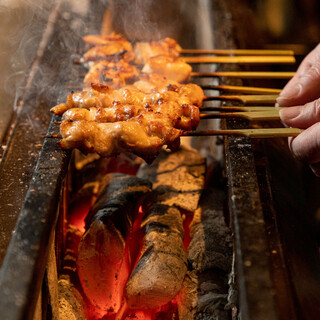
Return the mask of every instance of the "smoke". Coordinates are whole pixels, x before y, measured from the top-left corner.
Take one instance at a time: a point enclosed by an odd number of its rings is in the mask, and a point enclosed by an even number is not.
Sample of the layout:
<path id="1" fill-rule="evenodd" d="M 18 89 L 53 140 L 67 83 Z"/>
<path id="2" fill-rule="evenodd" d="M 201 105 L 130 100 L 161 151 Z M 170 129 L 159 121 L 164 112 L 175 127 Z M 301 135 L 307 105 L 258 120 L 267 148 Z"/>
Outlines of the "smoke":
<path id="1" fill-rule="evenodd" d="M 54 95 L 54 86 L 59 86 L 52 81 L 54 72 L 63 68 L 65 73 L 71 69 L 72 63 L 70 59 L 70 52 L 76 52 L 81 41 L 80 33 L 86 28 L 83 21 L 83 17 L 89 10 L 88 0 L 77 1 L 73 0 L 66 1 L 56 0 L 0 0 L 0 115 L 0 132 L 4 122 L 2 115 L 10 113 L 15 106 L 16 101 L 21 97 L 28 83 L 27 79 L 32 73 L 32 69 L 36 59 L 37 55 L 41 55 L 41 51 L 49 51 L 45 63 L 39 63 L 36 70 L 37 76 L 32 79 L 32 85 L 37 87 L 40 94 Z M 50 21 L 55 19 L 54 12 L 54 8 L 60 5 L 68 10 L 61 10 L 61 26 L 68 25 L 65 29 L 70 31 L 49 37 L 49 42 L 42 43 L 45 35 L 53 31 L 53 20 L 50 28 Z M 58 46 L 62 50 L 55 50 Z"/>
<path id="2" fill-rule="evenodd" d="M 158 40 L 164 37 L 172 37 L 177 38 L 183 22 L 181 11 L 185 1 L 177 0 L 164 0 L 160 1 L 154 0 L 135 0 L 131 1 L 121 0 L 111 1 L 111 5 L 114 17 L 114 26 L 115 30 L 123 34 L 132 41 L 143 41 Z"/>

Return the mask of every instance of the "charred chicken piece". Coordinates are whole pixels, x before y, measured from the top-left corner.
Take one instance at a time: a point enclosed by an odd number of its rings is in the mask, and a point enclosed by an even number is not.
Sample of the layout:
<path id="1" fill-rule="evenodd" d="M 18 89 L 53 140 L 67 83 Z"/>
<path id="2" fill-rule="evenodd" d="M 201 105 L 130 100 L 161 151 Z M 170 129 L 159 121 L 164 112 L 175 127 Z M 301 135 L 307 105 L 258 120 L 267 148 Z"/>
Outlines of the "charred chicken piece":
<path id="1" fill-rule="evenodd" d="M 124 104 L 131 104 L 138 105 L 142 103 L 143 97 L 146 95 L 137 88 L 133 86 L 127 86 L 122 88 L 118 90 L 115 90 L 111 87 L 98 84 L 92 84 L 90 89 L 84 91 L 80 91 L 69 95 L 65 104 L 60 104 L 56 106 L 51 109 L 52 112 L 58 115 L 62 115 L 66 110 L 73 108 L 84 108 L 88 109 L 91 107 L 100 107 L 107 108 L 113 105 L 114 102 L 118 102 Z"/>
<path id="2" fill-rule="evenodd" d="M 98 62 L 91 66 L 89 70 L 84 79 L 85 87 L 91 87 L 91 83 L 98 83 L 104 85 L 110 86 L 117 89 L 123 87 L 133 81 L 138 77 L 138 71 L 136 67 L 130 64 L 123 60 L 116 62 L 110 62 L 102 60 Z"/>
<path id="3" fill-rule="evenodd" d="M 69 109 L 74 108 L 84 108 L 88 109 L 92 107 L 97 107 L 109 108 L 116 102 L 124 105 L 131 104 L 136 106 L 150 104 L 172 101 L 179 103 L 179 105 L 193 105 L 201 107 L 204 96 L 202 89 L 198 86 L 194 84 L 179 85 L 167 85 L 159 89 L 155 88 L 153 93 L 146 94 L 136 86 L 132 85 L 126 86 L 118 90 L 114 90 L 112 87 L 96 84 L 92 84 L 92 88 L 87 90 L 74 93 L 69 95 L 65 104 L 60 104 L 52 108 L 51 111 L 57 115 L 61 115 Z"/>
<path id="4" fill-rule="evenodd" d="M 112 41 L 108 44 L 104 45 L 95 46 L 88 50 L 83 56 L 83 62 L 96 61 L 104 60 L 107 61 L 114 61 L 122 59 L 126 61 L 131 61 L 134 59 L 134 55 L 132 47 L 129 41 L 124 40 L 122 41 Z"/>
<path id="5" fill-rule="evenodd" d="M 189 81 L 191 76 L 191 72 L 192 70 L 191 66 L 180 59 L 175 57 L 163 55 L 159 55 L 150 58 L 145 64 L 142 71 L 146 73 L 156 73 L 161 74 L 165 76 L 169 79 L 181 83 L 185 83 Z"/>
<path id="6" fill-rule="evenodd" d="M 88 35 L 83 37 L 83 41 L 87 44 L 91 46 L 95 46 L 108 45 L 112 44 L 116 42 L 127 42 L 127 40 L 121 35 L 114 32 L 107 36 L 97 35 Z"/>
<path id="7" fill-rule="evenodd" d="M 106 108 L 97 108 L 93 107 L 89 109 L 73 108 L 66 111 L 63 116 L 63 120 L 76 121 L 82 120 L 99 122 L 102 123 L 110 122 L 127 121 L 145 113 L 149 114 L 152 112 L 157 114 L 161 114 L 171 120 L 174 128 L 188 131 L 196 128 L 200 120 L 199 110 L 197 107 L 190 105 L 179 106 L 176 102 L 169 102 L 167 103 L 163 103 L 151 109 L 149 106 L 145 107 L 141 107 L 133 105 L 128 105 L 114 104 L 114 107 Z"/>
<path id="8" fill-rule="evenodd" d="M 159 88 L 164 88 L 170 86 L 174 86 L 179 87 L 182 85 L 177 82 L 173 81 L 169 81 L 167 77 L 165 75 L 154 73 L 147 73 L 141 72 L 139 76 L 139 80 L 134 83 L 135 88 L 136 87 L 140 90 L 146 93 L 157 92 L 159 91 Z"/>
<path id="9" fill-rule="evenodd" d="M 160 55 L 165 55 L 174 57 L 178 57 L 181 50 L 181 48 L 174 39 L 170 38 L 166 38 L 161 40 L 152 42 L 139 42 L 135 44 L 134 49 L 135 57 L 136 55 L 135 63 L 142 65 L 146 63 L 152 57 Z"/>
<path id="10" fill-rule="evenodd" d="M 111 157 L 123 152 L 131 152 L 141 157 L 147 162 L 152 162 L 161 149 L 163 145 L 167 145 L 171 150 L 175 150 L 179 147 L 181 131 L 174 128 L 170 118 L 159 113 L 147 112 L 131 120 L 109 123 L 100 123 L 93 121 L 82 120 L 73 122 L 69 120 L 64 120 L 60 127 L 60 133 L 62 137 L 59 145 L 64 149 L 72 149 L 77 148 L 86 153 L 95 152 L 104 157 Z"/>

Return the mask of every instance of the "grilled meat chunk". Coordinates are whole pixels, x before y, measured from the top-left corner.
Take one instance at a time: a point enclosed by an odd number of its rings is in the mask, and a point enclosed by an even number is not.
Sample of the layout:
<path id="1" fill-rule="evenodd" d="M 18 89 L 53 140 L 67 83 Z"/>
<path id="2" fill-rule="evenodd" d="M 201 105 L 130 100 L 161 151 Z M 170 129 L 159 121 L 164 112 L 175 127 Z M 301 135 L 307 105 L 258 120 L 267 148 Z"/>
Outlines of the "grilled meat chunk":
<path id="1" fill-rule="evenodd" d="M 116 42 L 120 42 L 124 43 L 128 42 L 122 35 L 114 33 L 111 33 L 111 34 L 107 36 L 97 35 L 88 35 L 83 37 L 83 41 L 87 44 L 91 46 L 111 45 Z"/>
<path id="2" fill-rule="evenodd" d="M 170 56 L 162 55 L 158 55 L 160 56 L 151 57 L 145 64 L 142 71 L 146 73 L 156 73 L 161 74 L 165 76 L 169 79 L 181 83 L 185 83 L 190 80 L 191 74 L 192 69 L 190 65 L 186 63 L 181 59 Z"/>
<path id="3" fill-rule="evenodd" d="M 124 105 L 130 104 L 138 106 L 138 105 L 153 104 L 165 102 L 174 101 L 181 105 L 193 105 L 201 107 L 204 96 L 202 89 L 198 86 L 194 84 L 189 84 L 177 86 L 169 84 L 163 87 L 152 90 L 146 93 L 144 92 L 138 87 L 134 85 L 129 85 L 117 90 L 110 87 L 97 84 L 92 84 L 91 88 L 85 91 L 80 91 L 69 95 L 65 104 L 63 103 L 56 106 L 50 110 L 57 115 L 61 115 L 70 108 L 83 108 L 100 107 L 107 108 L 113 105 L 115 101 Z"/>
<path id="4" fill-rule="evenodd" d="M 138 76 L 138 71 L 136 67 L 130 64 L 123 60 L 116 62 L 111 62 L 103 60 L 98 62 L 91 66 L 89 70 L 84 79 L 85 87 L 90 88 L 92 83 L 97 83 L 110 86 L 114 88 L 120 88 L 134 81 Z"/>
<path id="5" fill-rule="evenodd" d="M 177 102 L 164 102 L 154 105 L 144 104 L 146 105 L 123 105 L 119 103 L 114 103 L 112 107 L 106 108 L 97 108 L 93 107 L 89 109 L 76 108 L 72 108 L 66 111 L 63 115 L 63 120 L 69 120 L 76 121 L 83 120 L 101 122 L 101 123 L 108 122 L 112 122 L 132 120 L 137 116 L 141 116 L 145 115 L 150 118 L 152 113 L 159 115 L 161 115 L 171 121 L 172 126 L 177 129 L 186 130 L 192 130 L 196 128 L 200 119 L 199 109 L 197 107 L 190 105 L 184 105 L 180 106 Z"/>
<path id="6" fill-rule="evenodd" d="M 159 41 L 149 42 L 139 42 L 135 44 L 134 49 L 135 57 L 136 55 L 135 62 L 137 64 L 144 64 L 152 57 L 160 55 L 166 55 L 174 57 L 178 57 L 181 50 L 181 48 L 174 39 L 170 38 L 165 38 Z"/>
<path id="7" fill-rule="evenodd" d="M 83 56 L 83 62 L 104 60 L 109 61 L 114 61 L 122 59 L 126 61 L 131 61 L 134 59 L 134 55 L 133 51 L 132 46 L 129 42 L 125 40 L 121 41 L 112 41 L 107 44 L 95 46 L 88 50 Z"/>
<path id="8" fill-rule="evenodd" d="M 91 221 L 88 223 L 87 230 L 80 243 L 78 254 L 77 263 L 78 273 L 82 287 L 87 297 L 94 306 L 100 311 L 102 316 L 109 311 L 113 311 L 117 312 L 120 307 L 122 296 L 129 271 L 128 262 L 124 260 L 125 241 L 131 228 L 133 220 L 146 194 L 150 191 L 151 185 L 148 181 L 131 176 L 119 174 L 111 174 L 106 176 L 105 180 L 102 184 L 104 187 L 90 213 Z"/>
<path id="9" fill-rule="evenodd" d="M 132 120 L 109 123 L 98 123 L 94 121 L 90 121 L 82 120 L 73 122 L 69 120 L 63 121 L 60 127 L 60 131 L 62 138 L 59 145 L 64 149 L 72 149 L 77 148 L 86 153 L 95 152 L 104 157 L 108 157 L 117 155 L 122 152 L 131 152 L 143 158 L 148 162 L 152 162 L 164 144 L 173 150 L 176 150 L 180 143 L 180 130 L 173 128 L 171 120 L 159 114 L 151 113 L 144 113 Z"/>

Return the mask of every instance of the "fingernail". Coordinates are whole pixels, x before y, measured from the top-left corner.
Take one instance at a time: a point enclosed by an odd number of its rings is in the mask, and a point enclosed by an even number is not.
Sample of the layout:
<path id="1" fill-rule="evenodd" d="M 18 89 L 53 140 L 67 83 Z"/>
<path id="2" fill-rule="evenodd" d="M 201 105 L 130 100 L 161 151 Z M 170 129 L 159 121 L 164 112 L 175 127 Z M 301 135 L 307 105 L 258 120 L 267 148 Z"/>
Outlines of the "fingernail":
<path id="1" fill-rule="evenodd" d="M 279 114 L 282 121 L 291 120 L 299 116 L 300 112 L 300 108 L 298 107 L 286 107 L 288 108 L 284 108 L 279 111 Z"/>
<path id="2" fill-rule="evenodd" d="M 289 87 L 284 89 L 280 94 L 276 101 L 280 106 L 282 101 L 283 103 L 283 101 L 295 98 L 300 95 L 300 94 L 302 90 L 302 85 L 300 84 L 298 84 L 293 87 Z"/>

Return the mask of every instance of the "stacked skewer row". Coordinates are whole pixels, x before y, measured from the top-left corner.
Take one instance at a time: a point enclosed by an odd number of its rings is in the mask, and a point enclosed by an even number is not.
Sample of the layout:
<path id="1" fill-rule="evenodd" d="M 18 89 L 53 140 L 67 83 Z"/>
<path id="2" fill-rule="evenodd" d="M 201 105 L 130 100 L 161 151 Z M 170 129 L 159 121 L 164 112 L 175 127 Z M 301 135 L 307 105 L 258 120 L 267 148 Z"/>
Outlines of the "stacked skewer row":
<path id="1" fill-rule="evenodd" d="M 152 161 L 164 144 L 174 151 L 180 145 L 180 136 L 223 135 L 239 135 L 253 137 L 282 137 L 299 135 L 300 129 L 281 128 L 195 131 L 200 119 L 225 118 L 245 118 L 251 120 L 279 120 L 279 108 L 273 108 L 280 89 L 220 85 L 200 87 L 189 82 L 191 77 L 221 77 L 289 79 L 294 73 L 288 72 L 217 72 L 207 73 L 193 72 L 190 64 L 207 63 L 268 64 L 288 64 L 296 62 L 292 51 L 282 50 L 184 50 L 172 39 L 168 38 L 155 42 L 138 42 L 134 47 L 124 38 L 114 33 L 109 36 L 87 36 L 83 38 L 89 48 L 80 61 L 88 70 L 84 78 L 83 90 L 69 95 L 66 103 L 55 106 L 51 111 L 63 117 L 60 129 L 61 147 L 65 149 L 78 148 L 85 152 L 96 152 L 103 156 L 113 156 L 125 151 L 133 152 L 148 161 Z M 239 101 L 245 106 L 239 107 L 232 106 L 206 107 L 202 103 L 208 100 Z M 240 95 L 204 96 L 202 89 L 229 91 Z M 196 56 L 180 56 L 191 53 Z"/>

